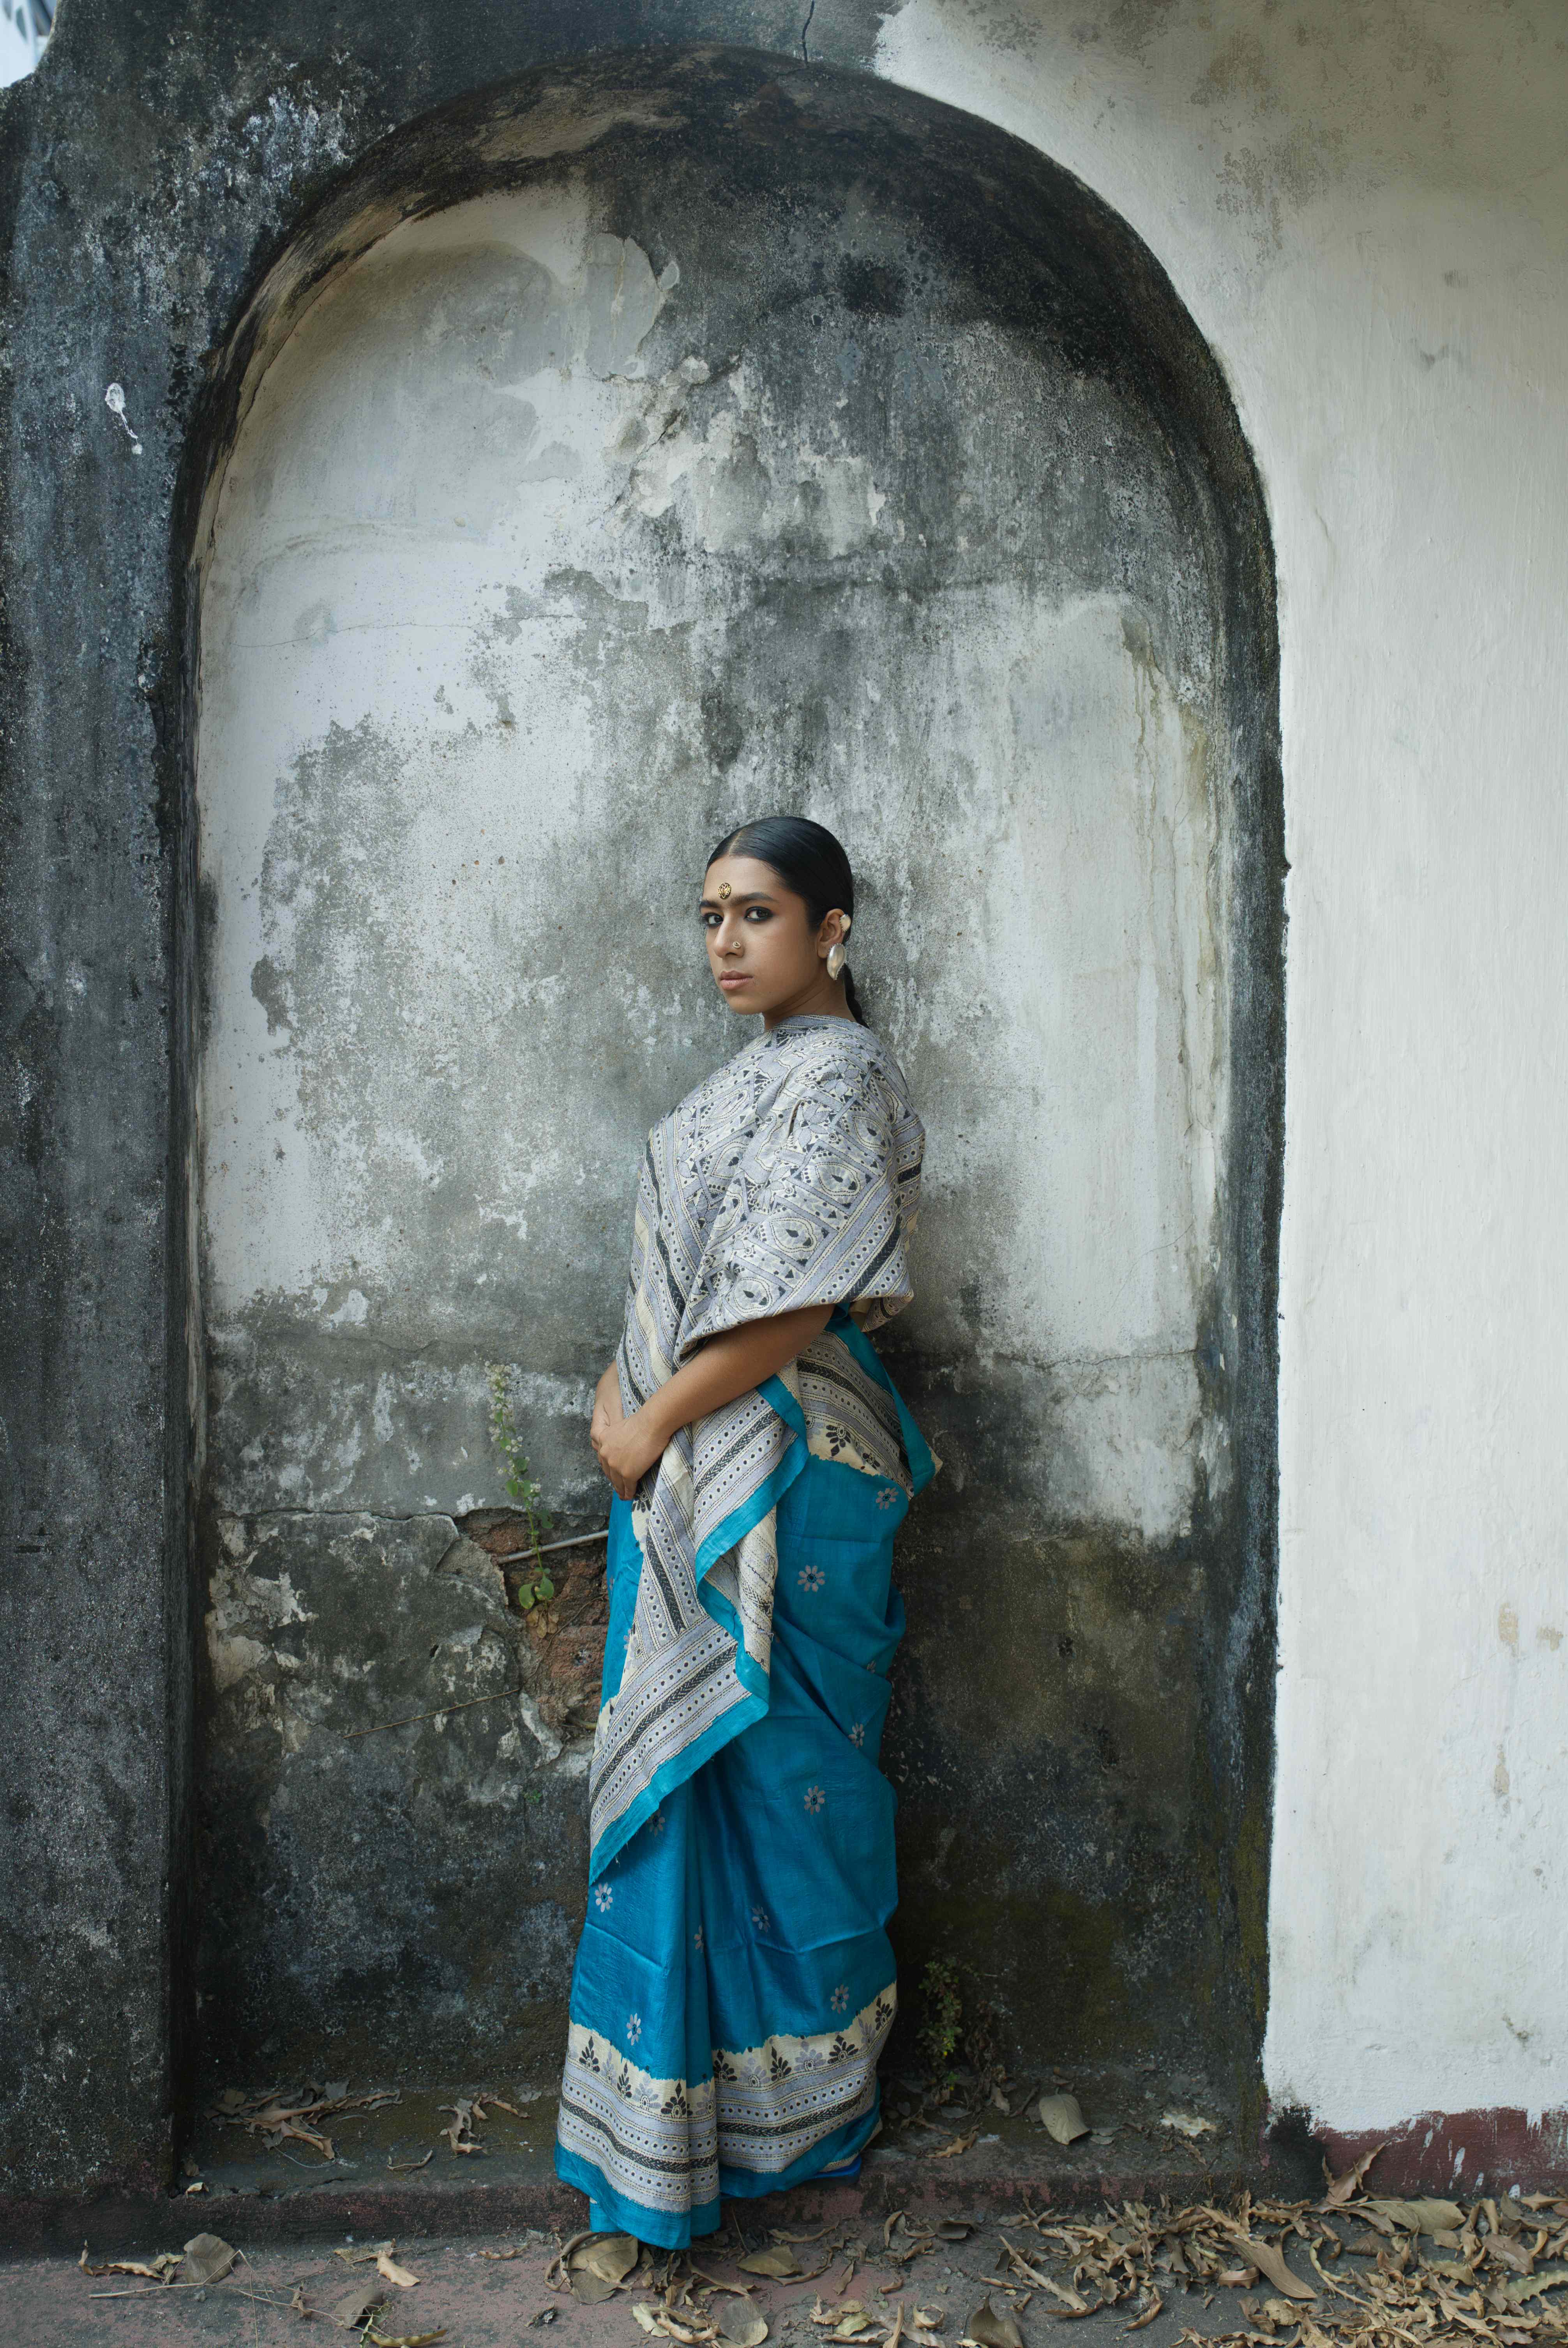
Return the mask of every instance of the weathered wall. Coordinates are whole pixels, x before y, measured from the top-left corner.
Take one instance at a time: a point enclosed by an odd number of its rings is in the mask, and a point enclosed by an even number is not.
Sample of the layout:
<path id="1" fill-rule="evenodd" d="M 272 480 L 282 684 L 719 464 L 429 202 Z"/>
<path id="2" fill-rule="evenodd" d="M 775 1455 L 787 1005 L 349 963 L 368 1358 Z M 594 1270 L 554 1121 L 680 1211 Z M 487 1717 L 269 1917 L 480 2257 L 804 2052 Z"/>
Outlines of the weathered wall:
<path id="1" fill-rule="evenodd" d="M 505 1618 L 461 1647 L 427 1616 L 457 1517 L 501 1496 L 485 1365 L 505 1361 L 531 1454 L 556 1504 L 603 1519 L 583 1414 L 619 1325 L 630 1192 L 648 1122 L 742 1037 L 712 992 L 692 911 L 704 846 L 749 811 L 802 806 L 841 830 L 862 874 L 856 973 L 913 1082 L 930 1135 L 917 1302 L 889 1349 L 948 1465 L 905 1578 L 913 1626 L 891 1767 L 905 1786 L 906 1967 L 936 1948 L 974 1962 L 1031 2054 L 1211 2041 L 1225 1949 L 1214 1895 L 1243 1772 L 1210 1722 L 1244 1551 L 1232 1456 L 1238 1263 L 1230 1125 L 1236 829 L 1256 855 L 1255 748 L 1267 729 L 1267 604 L 1243 607 L 1251 640 L 1227 644 L 1227 570 L 1259 527 L 1245 475 L 1219 479 L 1190 411 L 1203 354 L 1170 348 L 1172 307 L 1111 244 L 1082 272 L 1082 200 L 1003 144 L 819 72 L 716 59 L 596 84 L 591 154 L 398 228 L 326 283 L 251 393 L 204 542 L 198 790 L 202 895 L 201 1284 L 210 1355 L 207 1480 L 212 1701 L 204 1792 L 209 2034 L 228 2064 L 325 2032 L 459 2065 L 544 2036 L 538 2001 L 564 1996 L 579 1887 L 580 1751 L 553 1759 L 505 1705 L 375 1743 L 352 1731 L 507 1678 Z M 1243 1054 L 1246 1113 L 1266 1117 L 1267 1083 Z M 543 144 L 529 89 L 509 102 L 522 140 Z M 343 1833 L 391 1804 L 397 1831 Z"/>
<path id="2" fill-rule="evenodd" d="M 1280 586 L 1290 954 L 1286 1173 L 1281 1271 L 1280 1664 L 1266 2076 L 1271 2095 L 1347 2133 L 1499 2105 L 1530 2116 L 1568 2106 L 1568 1945 L 1561 1820 L 1568 1805 L 1568 1536 L 1560 1420 L 1568 1381 L 1568 1256 L 1559 1198 L 1565 1149 L 1563 626 L 1568 597 L 1568 219 L 1562 130 L 1568 97 L 1568 26 L 1558 5 L 1033 5 L 1024 12 L 913 0 L 882 31 L 878 68 L 1005 124 L 1077 170 L 1148 238 L 1224 363 L 1268 493 Z M 1563 2119 L 1530 2157 L 1564 2157 Z M 1470 2128 L 1468 2177 L 1489 2140 Z"/>
<path id="3" fill-rule="evenodd" d="M 818 1 L 810 53 L 930 92 L 1066 162 L 1147 239 L 1227 372 L 1267 490 L 1281 583 L 1292 958 L 1288 1187 L 1282 1290 L 1283 1640 L 1268 2080 L 1342 2128 L 1479 2103 L 1551 2104 L 1568 2009 L 1560 1913 L 1562 1498 L 1553 1406 L 1563 1387 L 1564 1254 L 1549 1169 L 1562 1161 L 1562 1035 L 1541 1010 L 1562 995 L 1560 642 L 1563 600 L 1563 26 L 1551 5 L 1171 0 L 996 9 L 924 0 L 889 13 Z M 182 1180 L 188 1029 L 174 907 L 193 882 L 182 798 L 179 472 L 246 294 L 339 172 L 424 108 L 581 45 L 723 37 L 798 57 L 802 9 L 788 4 L 442 10 L 263 0 L 141 6 L 69 0 L 48 58 L 0 115 L 0 227 L 6 240 L 0 616 L 4 627 L 5 1164 L 6 1753 L 6 2139 L 21 2178 L 67 2181 L 162 2157 L 170 2101 L 167 1951 L 184 1855 L 184 1433 Z M 101 405 L 111 380 L 127 385 L 142 458 Z"/>

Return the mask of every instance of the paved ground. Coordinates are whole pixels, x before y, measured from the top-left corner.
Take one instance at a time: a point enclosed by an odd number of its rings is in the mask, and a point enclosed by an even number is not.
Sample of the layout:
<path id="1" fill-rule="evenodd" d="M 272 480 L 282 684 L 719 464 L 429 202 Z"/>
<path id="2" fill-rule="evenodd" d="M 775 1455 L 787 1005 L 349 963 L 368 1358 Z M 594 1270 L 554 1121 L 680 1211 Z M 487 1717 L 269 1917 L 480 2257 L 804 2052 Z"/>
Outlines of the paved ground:
<path id="1" fill-rule="evenodd" d="M 298 2348 L 340 2337 L 329 2312 L 374 2270 L 349 2267 L 333 2253 L 353 2244 L 255 2243 L 231 2277 L 203 2291 L 162 2291 L 125 2277 L 88 2278 L 64 2254 L 0 2265 L 0 2340 L 15 2348 L 206 2348 L 206 2343 L 242 2348 Z M 487 2240 L 399 2237 L 396 2257 L 420 2281 L 414 2289 L 388 2289 L 380 2325 L 393 2338 L 444 2330 L 443 2348 L 507 2348 L 530 2341 L 555 2348 L 644 2348 L 644 2336 L 622 2295 L 590 2308 L 546 2287 L 544 2277 L 557 2240 L 536 2230 Z M 778 2348 L 803 2348 L 827 2337 L 810 2319 L 815 2301 L 858 2299 L 869 2313 L 890 2310 L 898 2299 L 946 2311 L 942 2339 L 954 2348 L 1002 2262 L 995 2219 L 967 2239 L 901 2268 L 880 2260 L 881 2224 L 860 2225 L 853 2215 L 831 2231 L 866 2243 L 870 2261 L 847 2279 L 845 2251 L 835 2252 L 826 2275 L 808 2281 L 757 2283 L 754 2302 Z M 1140 2334 L 1146 2348 L 1173 2348 L 1184 2326 L 1207 2333 L 1238 2326 L 1235 2292 L 1173 2291 L 1163 2312 Z M 1071 2348 L 1109 2348 L 1138 2310 L 1131 2305 L 1075 2321 Z M 1041 2348 L 1059 2321 L 1037 2291 L 1016 2309 L 1026 2348 Z M 733 2239 L 726 2250 L 698 2250 L 699 2262 L 717 2276 L 735 2276 Z M 307 2333 L 287 2305 L 296 2289 L 319 2317 Z M 141 2250 L 178 2247 L 180 2228 L 173 2223 Z M 802 2244 L 796 2257 L 811 2261 L 826 2245 Z M 91 2296 L 114 2290 L 142 2294 L 120 2300 Z M 746 2231 L 752 2245 L 767 2238 L 754 2222 Z M 1014 2305 L 1002 2291 L 991 2290 L 995 2307 Z M 244 2225 L 231 2221 L 230 2239 L 244 2242 Z"/>
<path id="2" fill-rule="evenodd" d="M 488 2348 L 546 2334 L 557 2348 L 644 2348 L 625 2295 L 591 2308 L 545 2286 L 545 2271 L 559 2242 L 586 2223 L 586 2202 L 553 2177 L 554 2096 L 515 2087 L 477 2132 L 484 2153 L 459 2157 L 441 2132 L 452 2126 L 451 2092 L 405 2089 L 394 2104 L 331 2120 L 332 2161 L 307 2146 L 270 2144 L 209 2114 L 191 2140 L 184 2192 L 169 2198 L 23 2213 L 36 2254 L 0 2263 L 0 2348 L 131 2348 L 333 2340 L 332 2311 L 365 2274 L 336 2253 L 390 2239 L 418 2285 L 390 2289 L 380 2323 L 391 2338 L 444 2331 L 442 2348 Z M 765 2244 L 773 2228 L 827 2233 L 795 2254 L 810 2265 L 836 2245 L 827 2274 L 807 2281 L 757 2283 L 756 2303 L 778 2348 L 804 2348 L 826 2337 L 811 2318 L 815 2297 L 856 2298 L 878 2316 L 899 2298 L 949 2311 L 940 2338 L 954 2348 L 1003 2261 L 998 2230 L 1026 2198 L 1036 2207 L 1091 2209 L 1127 2199 L 1183 2203 L 1264 2184 L 1255 2147 L 1244 2146 L 1196 2080 L 1158 2079 L 1137 2069 L 1073 2079 L 1095 2133 L 1068 2150 L 1020 2107 L 1005 2116 L 980 2100 L 933 2112 L 896 2080 L 886 2084 L 885 2124 L 856 2180 L 728 2207 L 731 2229 L 697 2254 L 710 2271 L 731 2274 L 737 2247 Z M 87 2277 L 75 2262 L 85 2235 L 92 2263 L 173 2250 L 207 2230 L 245 2253 L 232 2275 L 203 2291 L 149 2287 L 128 2276 Z M 927 2218 L 974 2218 L 975 2232 L 902 2268 L 879 2260 L 886 2219 L 901 2208 Z M 1144 2348 L 1173 2348 L 1182 2326 L 1223 2330 L 1239 2320 L 1226 2292 L 1206 2310 L 1196 2292 L 1181 2294 L 1142 2334 Z M 1056 2323 L 1044 2293 L 1017 2304 L 1025 2348 L 1040 2348 Z M 1134 2310 L 1081 2319 L 1072 2348 L 1104 2348 Z M 1216 2113 L 1215 2126 L 1194 2144 L 1163 2123 L 1169 2106 Z M 306 2333 L 290 2302 L 298 2289 L 315 2322 Z M 1273 2191 L 1308 2188 L 1275 2175 Z"/>

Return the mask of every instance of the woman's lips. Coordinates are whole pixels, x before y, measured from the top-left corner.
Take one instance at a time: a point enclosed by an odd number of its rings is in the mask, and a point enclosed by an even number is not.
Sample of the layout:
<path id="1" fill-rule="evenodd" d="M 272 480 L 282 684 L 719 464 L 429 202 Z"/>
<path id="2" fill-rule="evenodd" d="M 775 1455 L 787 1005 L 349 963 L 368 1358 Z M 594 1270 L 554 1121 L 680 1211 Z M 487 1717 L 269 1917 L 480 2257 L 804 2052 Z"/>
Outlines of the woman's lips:
<path id="1" fill-rule="evenodd" d="M 727 972 L 721 974 L 718 981 L 721 987 L 731 989 L 752 983 L 750 973 Z"/>

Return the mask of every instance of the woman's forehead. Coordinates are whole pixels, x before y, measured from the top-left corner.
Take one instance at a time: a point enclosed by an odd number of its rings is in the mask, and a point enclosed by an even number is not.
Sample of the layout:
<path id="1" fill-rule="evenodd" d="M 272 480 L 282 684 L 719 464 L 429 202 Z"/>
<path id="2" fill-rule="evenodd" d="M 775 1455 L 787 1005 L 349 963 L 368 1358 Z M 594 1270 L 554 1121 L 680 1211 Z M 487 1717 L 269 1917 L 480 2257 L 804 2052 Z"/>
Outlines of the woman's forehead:
<path id="1" fill-rule="evenodd" d="M 773 867 L 760 860 L 743 855 L 726 855 L 716 859 L 708 868 L 703 879 L 702 896 L 704 901 L 715 898 L 726 883 L 728 898 L 765 898 L 775 901 L 791 893 Z"/>

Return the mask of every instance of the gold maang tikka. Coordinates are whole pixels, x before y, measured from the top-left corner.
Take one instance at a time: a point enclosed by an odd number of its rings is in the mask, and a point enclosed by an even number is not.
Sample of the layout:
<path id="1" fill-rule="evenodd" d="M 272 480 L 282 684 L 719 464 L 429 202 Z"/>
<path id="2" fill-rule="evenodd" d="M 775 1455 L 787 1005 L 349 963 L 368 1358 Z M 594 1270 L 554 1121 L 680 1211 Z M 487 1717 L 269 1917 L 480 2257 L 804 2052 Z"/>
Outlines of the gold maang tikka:
<path id="1" fill-rule="evenodd" d="M 732 893 L 732 884 L 727 881 L 719 885 L 717 893 L 720 900 L 723 901 L 728 899 Z"/>

